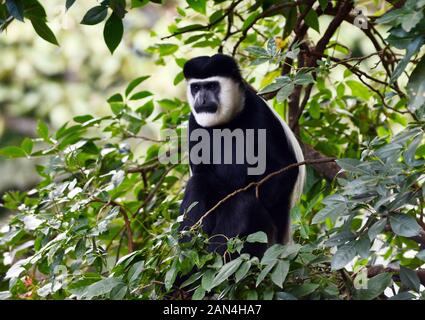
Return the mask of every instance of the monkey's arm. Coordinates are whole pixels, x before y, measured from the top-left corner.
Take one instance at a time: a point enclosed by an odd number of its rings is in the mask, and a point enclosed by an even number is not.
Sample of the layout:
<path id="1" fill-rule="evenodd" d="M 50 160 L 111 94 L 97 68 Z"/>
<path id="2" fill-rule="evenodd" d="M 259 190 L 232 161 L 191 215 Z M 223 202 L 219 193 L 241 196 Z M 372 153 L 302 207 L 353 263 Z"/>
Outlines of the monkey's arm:
<path id="1" fill-rule="evenodd" d="M 254 190 L 242 192 L 230 198 L 212 212 L 203 220 L 202 228 L 210 237 L 209 251 L 216 251 L 223 254 L 226 248 L 226 244 L 227 238 L 239 236 L 243 237 L 261 230 L 266 233 L 270 243 L 275 243 L 277 234 L 275 223 L 268 211 L 255 196 Z M 233 190 L 229 190 L 210 174 L 195 174 L 190 179 L 186 187 L 185 195 L 181 207 L 182 214 L 190 207 L 193 202 L 199 202 L 187 212 L 179 230 L 185 230 L 194 224 L 210 209 Z M 267 248 L 267 244 L 247 244 L 244 251 L 260 257 Z"/>

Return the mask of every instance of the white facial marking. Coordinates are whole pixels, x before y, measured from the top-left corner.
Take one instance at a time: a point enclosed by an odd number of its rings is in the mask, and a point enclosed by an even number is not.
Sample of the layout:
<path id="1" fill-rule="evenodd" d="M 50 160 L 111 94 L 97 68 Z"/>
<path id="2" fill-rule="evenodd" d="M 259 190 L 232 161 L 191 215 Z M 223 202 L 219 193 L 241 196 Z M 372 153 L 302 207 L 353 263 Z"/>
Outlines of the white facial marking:
<path id="1" fill-rule="evenodd" d="M 203 79 L 190 79 L 187 84 L 187 98 L 193 114 L 197 123 L 203 127 L 209 127 L 224 124 L 230 121 L 243 109 L 244 103 L 244 95 L 238 83 L 229 78 L 220 76 L 216 76 Z M 220 84 L 219 103 L 216 113 L 209 113 L 205 112 L 197 113 L 194 108 L 195 102 L 195 97 L 193 97 L 190 87 L 191 83 L 198 82 L 207 82 L 210 81 L 216 81 Z"/>

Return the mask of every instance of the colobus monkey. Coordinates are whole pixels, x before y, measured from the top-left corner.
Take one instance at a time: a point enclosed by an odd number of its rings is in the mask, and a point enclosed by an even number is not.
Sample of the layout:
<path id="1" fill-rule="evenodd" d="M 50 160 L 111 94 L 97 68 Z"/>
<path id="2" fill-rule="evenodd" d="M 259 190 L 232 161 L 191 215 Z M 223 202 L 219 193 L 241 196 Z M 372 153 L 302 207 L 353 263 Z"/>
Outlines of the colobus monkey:
<path id="1" fill-rule="evenodd" d="M 187 184 L 180 211 L 185 214 L 180 230 L 188 228 L 198 221 L 200 217 L 227 195 L 240 188 L 247 186 L 250 182 L 258 181 L 272 172 L 296 162 L 303 161 L 303 154 L 295 136 L 288 126 L 270 106 L 261 98 L 254 91 L 243 79 L 236 63 L 232 57 L 221 54 L 210 56 L 200 56 L 187 61 L 183 70 L 187 83 L 187 98 L 191 108 L 188 131 L 190 139 L 189 144 L 191 176 Z M 302 166 L 273 177 L 261 186 L 257 197 L 254 188 L 240 193 L 226 201 L 203 220 L 202 228 L 210 237 L 209 250 L 224 253 L 226 246 L 226 238 L 237 236 L 245 236 L 258 231 L 263 231 L 268 235 L 269 243 L 287 243 L 291 237 L 289 212 L 301 195 L 304 182 L 305 170 Z M 211 154 L 217 150 L 213 148 L 214 135 L 218 130 L 233 132 L 251 133 L 266 132 L 263 141 L 234 141 L 230 144 L 219 146 L 221 152 L 218 156 Z M 248 168 L 253 164 L 246 160 L 237 162 L 236 155 L 245 148 L 256 154 L 266 162 L 262 174 L 248 174 Z M 207 137 L 211 147 L 202 158 L 212 160 L 204 162 L 193 161 L 191 152 L 199 141 L 192 140 L 192 133 L 200 132 L 199 128 L 203 130 L 203 134 L 196 134 L 195 137 Z M 267 244 L 250 244 L 244 249 L 252 255 L 261 256 L 267 248 Z M 232 152 L 231 161 L 224 160 L 226 151 Z M 264 155 L 257 153 L 266 150 Z"/>

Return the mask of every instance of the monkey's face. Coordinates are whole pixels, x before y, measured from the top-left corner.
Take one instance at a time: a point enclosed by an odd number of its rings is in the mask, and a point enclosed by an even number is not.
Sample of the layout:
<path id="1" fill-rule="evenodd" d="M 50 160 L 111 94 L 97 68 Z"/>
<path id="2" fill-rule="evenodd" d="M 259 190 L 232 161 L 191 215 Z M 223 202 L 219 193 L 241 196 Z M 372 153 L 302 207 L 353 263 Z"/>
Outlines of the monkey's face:
<path id="1" fill-rule="evenodd" d="M 239 84 L 229 78 L 217 76 L 201 79 L 191 79 L 188 81 L 187 92 L 188 99 L 191 109 L 196 121 L 200 126 L 207 127 L 215 126 L 224 124 L 230 121 L 242 110 L 244 102 L 244 96 Z"/>

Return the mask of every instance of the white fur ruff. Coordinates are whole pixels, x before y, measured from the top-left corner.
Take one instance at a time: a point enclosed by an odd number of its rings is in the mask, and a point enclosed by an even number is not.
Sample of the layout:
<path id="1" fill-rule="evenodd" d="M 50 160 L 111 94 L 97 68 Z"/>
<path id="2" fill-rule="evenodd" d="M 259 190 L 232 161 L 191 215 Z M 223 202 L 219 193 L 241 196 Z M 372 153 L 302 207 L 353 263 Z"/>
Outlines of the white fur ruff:
<path id="1" fill-rule="evenodd" d="M 285 132 L 289 146 L 293 148 L 297 162 L 301 162 L 304 161 L 303 153 L 300 145 L 298 141 L 293 132 L 287 124 L 271 106 L 263 99 L 265 103 L 280 122 Z M 292 193 L 290 197 L 290 208 L 291 210 L 300 199 L 302 195 L 306 177 L 306 169 L 304 165 L 298 167 L 299 171 L 297 179 Z M 285 233 L 285 237 L 286 238 L 282 239 L 283 243 L 288 243 L 292 242 L 292 236 L 290 228 L 290 215 L 288 215 L 288 228 Z"/>
<path id="2" fill-rule="evenodd" d="M 236 82 L 230 78 L 217 76 L 201 79 L 197 79 L 193 78 L 188 81 L 187 90 L 187 98 L 193 114 L 197 123 L 203 127 L 209 127 L 224 124 L 231 120 L 243 109 L 244 103 L 244 96 L 242 90 Z M 214 113 L 208 113 L 204 112 L 198 113 L 194 110 L 195 99 L 192 95 L 190 88 L 191 83 L 198 82 L 208 82 L 210 81 L 216 81 L 220 84 L 219 103 L 218 110 Z"/>

